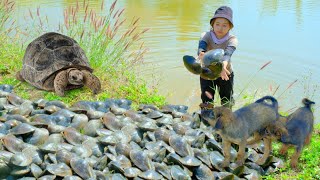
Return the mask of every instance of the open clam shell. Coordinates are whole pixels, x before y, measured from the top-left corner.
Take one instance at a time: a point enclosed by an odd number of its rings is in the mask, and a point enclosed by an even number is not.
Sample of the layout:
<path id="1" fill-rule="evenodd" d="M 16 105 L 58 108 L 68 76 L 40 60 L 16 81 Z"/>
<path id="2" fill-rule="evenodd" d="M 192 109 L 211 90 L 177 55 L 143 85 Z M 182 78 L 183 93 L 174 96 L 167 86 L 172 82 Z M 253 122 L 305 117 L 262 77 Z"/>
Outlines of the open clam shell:
<path id="1" fill-rule="evenodd" d="M 192 56 L 187 55 L 183 56 L 183 59 L 184 65 L 187 69 L 188 70 L 192 73 L 198 75 L 201 73 L 201 66 L 199 62 L 197 62 L 197 60 Z"/>
<path id="2" fill-rule="evenodd" d="M 207 67 L 203 67 L 200 75 L 203 79 L 210 80 L 214 80 L 220 77 L 220 75 L 222 68 L 222 64 L 220 63 L 215 64 L 217 65 L 210 65 Z"/>

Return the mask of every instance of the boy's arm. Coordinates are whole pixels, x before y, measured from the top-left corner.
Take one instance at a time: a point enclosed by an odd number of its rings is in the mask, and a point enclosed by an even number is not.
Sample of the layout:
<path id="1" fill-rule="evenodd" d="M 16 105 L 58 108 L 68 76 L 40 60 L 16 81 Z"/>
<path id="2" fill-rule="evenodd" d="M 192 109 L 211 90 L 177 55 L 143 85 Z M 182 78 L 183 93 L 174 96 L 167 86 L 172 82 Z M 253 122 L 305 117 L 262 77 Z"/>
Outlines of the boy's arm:
<path id="1" fill-rule="evenodd" d="M 234 46 L 227 46 L 225 50 L 224 49 L 225 53 L 224 51 L 224 57 L 223 55 L 222 61 L 225 61 L 230 62 L 232 54 L 233 54 L 236 49 Z"/>
<path id="2" fill-rule="evenodd" d="M 206 52 L 207 50 L 207 43 L 203 40 L 199 40 L 198 50 L 198 54 L 199 56 L 200 52 Z"/>

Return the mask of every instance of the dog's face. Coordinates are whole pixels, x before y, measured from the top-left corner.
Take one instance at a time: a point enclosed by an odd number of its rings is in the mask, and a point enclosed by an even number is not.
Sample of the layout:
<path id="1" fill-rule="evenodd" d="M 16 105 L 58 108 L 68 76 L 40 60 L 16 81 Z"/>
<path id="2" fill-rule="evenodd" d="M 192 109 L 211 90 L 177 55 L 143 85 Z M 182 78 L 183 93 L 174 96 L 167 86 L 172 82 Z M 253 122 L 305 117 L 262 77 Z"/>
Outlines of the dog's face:
<path id="1" fill-rule="evenodd" d="M 216 121 L 215 119 L 215 115 L 213 109 L 203 109 L 205 110 L 201 110 L 201 116 L 203 119 L 205 124 L 209 125 L 213 127 L 214 127 Z"/>
<path id="2" fill-rule="evenodd" d="M 219 107 L 215 107 L 212 109 L 207 110 L 203 110 L 201 111 L 201 115 L 210 125 L 216 129 L 223 129 L 224 125 L 229 123 L 231 120 L 232 115 L 232 111 L 230 109 L 226 107 L 221 106 Z"/>
<path id="3" fill-rule="evenodd" d="M 273 139 L 279 140 L 284 135 L 288 136 L 288 131 L 285 126 L 285 123 L 282 122 L 286 119 L 282 119 L 272 123 L 273 124 L 268 125 L 266 129 L 266 135 L 272 138 Z"/>

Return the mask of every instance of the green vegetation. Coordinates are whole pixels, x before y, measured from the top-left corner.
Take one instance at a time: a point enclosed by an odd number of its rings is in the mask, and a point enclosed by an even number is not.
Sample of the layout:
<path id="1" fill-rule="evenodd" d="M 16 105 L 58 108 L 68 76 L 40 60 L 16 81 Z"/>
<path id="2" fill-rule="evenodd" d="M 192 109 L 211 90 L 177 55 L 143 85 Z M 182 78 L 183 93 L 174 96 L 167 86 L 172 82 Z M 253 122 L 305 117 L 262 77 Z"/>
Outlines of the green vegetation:
<path id="1" fill-rule="evenodd" d="M 1 1 L 0 10 L 0 84 L 9 84 L 15 86 L 14 92 L 21 97 L 31 100 L 41 98 L 52 100 L 60 100 L 70 105 L 80 100 L 96 101 L 108 98 L 125 98 L 133 101 L 134 105 L 143 104 L 154 104 L 160 106 L 165 104 L 165 98 L 158 94 L 157 89 L 147 87 L 147 82 L 139 78 L 136 74 L 135 70 L 144 65 L 143 57 L 147 50 L 142 39 L 142 35 L 149 30 L 139 28 L 139 18 L 134 18 L 130 20 L 123 19 L 121 15 L 125 9 L 116 9 L 116 1 L 109 7 L 105 7 L 102 2 L 100 12 L 90 8 L 89 2 L 85 1 L 76 3 L 75 5 L 67 7 L 64 11 L 64 17 L 63 22 L 53 27 L 46 16 L 41 15 L 41 9 L 37 8 L 34 13 L 31 9 L 26 20 L 28 25 L 22 32 L 21 28 L 15 26 L 15 20 L 11 18 L 15 10 L 14 2 L 9 0 Z M 67 35 L 75 39 L 84 50 L 88 58 L 96 76 L 100 79 L 102 86 L 102 93 L 92 97 L 90 89 L 86 88 L 72 90 L 67 92 L 65 97 L 60 97 L 51 92 L 42 91 L 35 88 L 27 83 L 16 80 L 15 75 L 17 71 L 21 69 L 26 46 L 34 39 L 39 36 L 48 31 L 48 29 L 58 29 L 57 32 Z M 101 12 L 107 12 L 105 15 Z"/>

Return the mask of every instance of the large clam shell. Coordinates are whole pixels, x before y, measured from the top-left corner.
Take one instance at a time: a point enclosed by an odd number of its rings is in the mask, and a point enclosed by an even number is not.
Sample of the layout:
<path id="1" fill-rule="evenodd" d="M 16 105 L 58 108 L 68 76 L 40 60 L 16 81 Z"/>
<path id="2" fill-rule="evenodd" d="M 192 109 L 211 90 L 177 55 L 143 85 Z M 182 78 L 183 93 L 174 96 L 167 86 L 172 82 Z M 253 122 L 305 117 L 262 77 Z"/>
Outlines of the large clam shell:
<path id="1" fill-rule="evenodd" d="M 151 170 L 149 169 L 154 170 L 154 167 L 150 159 L 145 152 L 138 150 L 131 150 L 130 153 L 130 158 L 133 164 L 139 168 L 140 170 L 144 171 Z"/>
<path id="2" fill-rule="evenodd" d="M 154 170 L 150 170 L 143 172 L 139 174 L 139 178 L 140 177 L 147 180 L 158 180 L 163 179 L 163 176 L 159 174 L 159 173 Z"/>
<path id="3" fill-rule="evenodd" d="M 29 166 L 32 162 L 32 158 L 31 157 L 26 155 L 27 154 L 20 152 L 15 153 L 12 157 L 11 156 L 10 163 L 16 166 L 23 167 Z"/>
<path id="4" fill-rule="evenodd" d="M 22 140 L 15 137 L 14 135 L 10 134 L 8 135 L 7 135 L 2 138 L 1 139 L 2 143 L 6 149 L 10 151 L 11 152 L 15 153 L 20 152 L 26 147 L 26 145 Z"/>
<path id="5" fill-rule="evenodd" d="M 164 177 L 169 180 L 173 179 L 172 178 L 171 175 L 171 171 L 170 166 L 167 165 L 163 163 L 159 163 L 155 162 L 154 164 L 156 172 L 157 171 L 158 172 Z"/>
<path id="6" fill-rule="evenodd" d="M 169 139 L 169 143 L 172 148 L 176 151 L 176 153 L 183 157 L 188 156 L 188 155 L 193 156 L 194 154 L 191 147 L 183 137 L 178 135 L 171 135 Z"/>
<path id="7" fill-rule="evenodd" d="M 177 165 L 173 165 L 171 168 L 171 175 L 173 179 L 178 179 L 191 180 L 191 178 L 188 173 L 184 171 L 181 167 Z"/>
<path id="8" fill-rule="evenodd" d="M 92 167 L 89 164 L 87 160 L 81 158 L 75 157 L 70 160 L 70 164 L 72 168 L 72 170 L 82 178 L 84 179 L 95 178 L 95 174 Z"/>
<path id="9" fill-rule="evenodd" d="M 46 166 L 46 170 L 52 174 L 56 175 L 61 177 L 70 176 L 72 175 L 72 171 L 70 167 L 64 163 L 60 163 L 56 164 L 49 164 Z"/>
<path id="10" fill-rule="evenodd" d="M 130 168 L 125 168 L 124 171 L 124 175 L 128 178 L 134 178 L 138 176 L 141 172 L 141 170 L 137 168 L 133 167 L 128 167 Z"/>
<path id="11" fill-rule="evenodd" d="M 82 134 L 81 134 L 75 129 L 71 127 L 69 127 L 63 130 L 62 134 L 65 140 L 69 142 L 70 144 L 75 145 L 80 144 L 82 143 L 84 139 Z"/>
<path id="12" fill-rule="evenodd" d="M 214 179 L 214 176 L 212 170 L 207 166 L 203 164 L 201 164 L 201 165 L 195 168 L 194 173 L 194 174 L 198 180 L 210 180 Z"/>
<path id="13" fill-rule="evenodd" d="M 109 113 L 104 114 L 103 119 L 102 117 L 103 123 L 108 129 L 113 131 L 120 130 L 124 125 L 115 115 L 109 112 Z"/>
<path id="14" fill-rule="evenodd" d="M 197 60 L 192 56 L 187 55 L 183 56 L 183 58 L 184 65 L 187 69 L 187 70 L 194 74 L 199 75 L 201 72 L 201 66 L 199 62 L 197 62 Z"/>
<path id="15" fill-rule="evenodd" d="M 216 49 L 208 51 L 203 55 L 202 62 L 203 60 L 203 65 L 207 67 L 216 63 L 219 63 L 222 59 L 222 58 L 224 55 L 224 50 L 222 49 Z"/>

